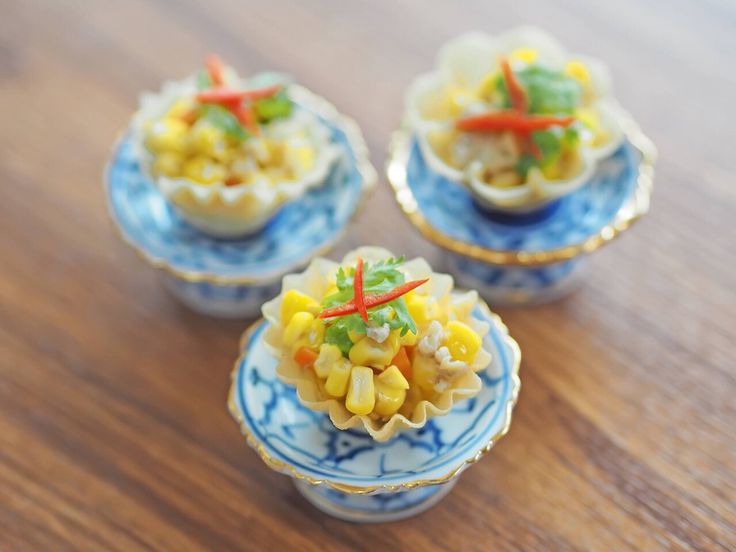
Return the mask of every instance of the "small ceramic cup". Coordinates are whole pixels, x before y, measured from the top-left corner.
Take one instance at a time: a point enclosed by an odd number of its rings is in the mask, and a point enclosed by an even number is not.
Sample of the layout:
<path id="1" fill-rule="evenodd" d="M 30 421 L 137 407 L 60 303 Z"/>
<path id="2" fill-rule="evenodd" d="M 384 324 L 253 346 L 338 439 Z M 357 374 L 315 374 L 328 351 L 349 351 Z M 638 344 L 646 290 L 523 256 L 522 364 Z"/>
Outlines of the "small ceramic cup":
<path id="1" fill-rule="evenodd" d="M 576 289 L 584 280 L 584 255 L 592 252 L 617 237 L 648 211 L 653 185 L 655 147 L 631 118 L 622 112 L 618 123 L 623 130 L 625 141 L 610 157 L 600 162 L 585 185 L 539 210 L 529 213 L 502 213 L 487 210 L 467 188 L 436 171 L 424 156 L 416 135 L 410 127 L 397 131 L 392 142 L 386 174 L 394 189 L 396 200 L 409 219 L 423 235 L 449 252 L 448 262 L 450 270 L 460 285 L 475 289 L 494 304 L 525 305 L 554 300 Z"/>
<path id="2" fill-rule="evenodd" d="M 328 130 L 330 142 L 338 153 L 323 183 L 309 189 L 281 206 L 278 213 L 257 233 L 245 238 L 223 240 L 202 232 L 190 224 L 142 168 L 133 136 L 127 132 L 116 144 L 105 172 L 104 182 L 110 216 L 117 232 L 146 262 L 158 270 L 165 287 L 188 307 L 205 314 L 226 317 L 252 318 L 258 315 L 262 303 L 277 294 L 282 276 L 305 266 L 313 257 L 327 252 L 338 240 L 375 183 L 376 174 L 368 159 L 367 148 L 357 125 L 321 98 L 313 97 L 309 107 Z"/>
<path id="3" fill-rule="evenodd" d="M 393 521 L 419 514 L 442 499 L 456 483 L 461 473 L 491 449 L 509 430 L 512 413 L 520 388 L 518 373 L 521 355 L 517 345 L 498 316 L 481 303 L 472 314 L 490 326 L 482 345 L 493 355 L 490 365 L 479 373 L 483 384 L 477 396 L 458 403 L 448 414 L 431 419 L 420 429 L 403 429 L 387 441 L 377 442 L 366 432 L 357 428 L 342 430 L 336 428 L 326 413 L 315 411 L 303 405 L 294 387 L 281 381 L 276 372 L 278 359 L 272 355 L 264 338 L 270 323 L 264 320 L 255 323 L 243 336 L 240 356 L 234 366 L 228 405 L 248 443 L 270 468 L 292 477 L 298 491 L 312 504 L 329 515 L 353 522 L 376 522 Z"/>
<path id="4" fill-rule="evenodd" d="M 617 151 L 623 140 L 618 104 L 612 94 L 610 72 L 600 61 L 586 56 L 568 53 L 556 39 L 542 30 L 531 27 L 520 27 L 496 36 L 476 32 L 464 34 L 446 43 L 439 51 L 436 68 L 432 72 L 418 76 L 409 87 L 406 96 L 406 125 L 412 129 L 424 159 L 432 171 L 455 183 L 466 186 L 478 204 L 488 211 L 515 214 L 527 214 L 542 209 L 585 185 L 596 171 L 598 164 Z M 518 71 L 538 67 L 564 74 L 581 72 L 583 77 L 565 76 L 572 84 L 579 83 L 581 91 L 574 113 L 581 117 L 572 124 L 580 138 L 575 148 L 576 160 L 565 175 L 547 176 L 537 168 L 529 171 L 524 182 L 514 186 L 497 186 L 483 180 L 484 164 L 477 157 L 472 161 L 463 160 L 468 154 L 458 154 L 460 159 L 451 164 L 449 152 L 473 151 L 477 148 L 487 155 L 487 137 L 453 130 L 457 118 L 499 109 L 496 99 L 491 104 L 479 91 L 488 89 L 489 77 L 500 73 L 499 60 L 503 56 Z M 595 131 L 581 122 L 585 116 L 590 121 L 595 121 Z M 449 139 L 453 147 L 441 146 Z"/>
<path id="5" fill-rule="evenodd" d="M 235 77 L 236 84 L 245 88 L 260 87 L 274 82 L 282 83 L 293 105 L 291 114 L 287 117 L 275 120 L 262 127 L 260 136 L 251 137 L 250 140 L 262 141 L 275 139 L 287 144 L 306 144 L 315 154 L 313 166 L 290 179 L 274 183 L 264 176 L 258 177 L 252 182 L 229 186 L 222 181 L 205 185 L 182 176 L 177 178 L 152 174 L 155 157 L 145 146 L 146 128 L 151 121 L 159 120 L 177 100 L 190 99 L 198 92 L 196 75 L 177 81 L 167 81 L 158 93 L 142 93 L 139 107 L 130 124 L 129 135 L 140 169 L 147 179 L 154 183 L 160 192 L 176 210 L 178 215 L 203 233 L 220 238 L 241 238 L 255 234 L 274 218 L 286 202 L 299 198 L 310 189 L 324 184 L 329 177 L 333 165 L 342 152 L 340 146 L 333 141 L 330 122 L 316 113 L 324 100 L 300 86 L 290 83 L 286 77 L 271 73 L 265 73 L 246 80 Z"/>

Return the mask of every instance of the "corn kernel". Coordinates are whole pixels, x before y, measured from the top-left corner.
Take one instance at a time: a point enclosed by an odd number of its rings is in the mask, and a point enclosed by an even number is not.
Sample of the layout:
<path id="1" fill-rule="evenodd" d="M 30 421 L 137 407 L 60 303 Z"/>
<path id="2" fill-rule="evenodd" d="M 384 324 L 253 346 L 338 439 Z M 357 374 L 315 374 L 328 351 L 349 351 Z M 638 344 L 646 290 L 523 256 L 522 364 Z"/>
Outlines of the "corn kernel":
<path id="1" fill-rule="evenodd" d="M 410 295 L 406 301 L 408 310 L 413 319 L 418 326 L 422 326 L 427 324 L 440 316 L 440 309 L 436 299 L 430 296 L 422 295 L 416 293 Z"/>
<path id="2" fill-rule="evenodd" d="M 436 362 L 433 357 L 430 357 L 419 354 L 415 354 L 412 364 L 412 382 L 425 393 L 430 395 L 434 393 L 434 386 L 437 381 L 438 371 L 438 367 Z"/>
<path id="3" fill-rule="evenodd" d="M 181 154 L 185 153 L 188 147 L 188 126 L 183 121 L 176 119 L 163 119 L 153 123 L 147 131 L 144 142 L 147 149 L 155 153 L 169 151 Z"/>
<path id="4" fill-rule="evenodd" d="M 408 330 L 407 333 L 399 337 L 400 346 L 416 346 L 418 339 L 418 335 Z"/>
<path id="5" fill-rule="evenodd" d="M 337 398 L 345 396 L 348 388 L 352 366 L 348 360 L 341 357 L 339 361 L 333 364 L 325 383 L 325 389 L 328 394 Z"/>
<path id="6" fill-rule="evenodd" d="M 377 374 L 376 380 L 387 386 L 399 389 L 409 389 L 409 384 L 405 377 L 398 368 L 397 366 L 391 365 L 385 370 L 378 375 Z"/>
<path id="7" fill-rule="evenodd" d="M 450 321 L 446 326 L 446 344 L 451 355 L 455 359 L 468 363 L 472 363 L 481 345 L 481 338 L 470 326 L 458 321 Z"/>
<path id="8" fill-rule="evenodd" d="M 373 411 L 375 404 L 375 392 L 372 369 L 364 366 L 354 366 L 351 371 L 349 384 L 345 404 L 346 408 L 352 413 L 360 415 L 366 415 Z"/>
<path id="9" fill-rule="evenodd" d="M 558 160 L 542 167 L 542 172 L 545 177 L 550 180 L 554 180 L 562 178 L 563 174 L 562 168 L 562 164 Z"/>
<path id="10" fill-rule="evenodd" d="M 538 52 L 535 48 L 523 47 L 514 50 L 510 55 L 511 58 L 529 64 L 533 63 L 538 57 Z"/>
<path id="11" fill-rule="evenodd" d="M 197 156 L 185 162 L 183 169 L 183 174 L 185 177 L 202 184 L 213 184 L 217 182 L 221 182 L 225 180 L 227 176 L 227 171 L 223 165 L 216 163 L 205 157 Z"/>
<path id="12" fill-rule="evenodd" d="M 325 378 L 329 377 L 330 372 L 333 366 L 341 361 L 345 360 L 340 349 L 334 344 L 323 343 L 319 349 L 319 354 L 314 364 L 315 373 L 321 378 Z"/>
<path id="13" fill-rule="evenodd" d="M 582 61 L 574 60 L 570 60 L 565 66 L 564 73 L 578 80 L 583 87 L 588 87 L 591 83 L 591 77 L 588 69 Z"/>
<path id="14" fill-rule="evenodd" d="M 348 336 L 351 341 L 355 344 L 356 343 L 365 337 L 366 335 L 365 333 L 361 333 L 353 329 L 349 329 L 351 330 L 348 330 Z"/>
<path id="15" fill-rule="evenodd" d="M 318 350 L 324 341 L 325 327 L 324 321 L 320 319 L 313 319 L 304 331 L 291 345 L 292 354 L 304 347 L 314 350 Z M 292 322 L 295 320 L 292 317 Z"/>
<path id="16" fill-rule="evenodd" d="M 375 393 L 376 397 L 373 411 L 380 416 L 387 417 L 392 415 L 397 412 L 404 402 L 406 398 L 406 389 L 394 387 L 380 381 L 376 377 L 375 388 Z"/>
<path id="17" fill-rule="evenodd" d="M 283 332 L 282 340 L 285 345 L 290 346 L 294 344 L 299 339 L 306 336 L 306 335 L 311 328 L 315 318 L 311 313 L 302 311 L 295 314 L 286 326 Z"/>
<path id="18" fill-rule="evenodd" d="M 196 154 L 207 156 L 222 162 L 226 161 L 229 154 L 228 144 L 224 133 L 219 129 L 204 121 L 199 121 L 192 127 L 190 137 L 190 144 Z"/>
<path id="19" fill-rule="evenodd" d="M 306 311 L 316 316 L 320 310 L 320 306 L 318 302 L 309 296 L 299 291 L 293 289 L 286 292 L 281 300 L 280 311 L 281 323 L 284 325 L 288 324 L 294 314 L 300 311 Z"/>
<path id="20" fill-rule="evenodd" d="M 368 337 L 364 337 L 357 342 L 350 350 L 349 355 L 350 360 L 356 365 L 367 366 L 373 366 L 382 368 L 388 366 L 400 347 L 397 332 L 392 331 L 383 343 L 379 343 L 373 339 Z"/>
<path id="21" fill-rule="evenodd" d="M 156 155 L 153 163 L 151 169 L 154 175 L 164 175 L 170 177 L 176 177 L 181 175 L 181 173 L 183 158 L 179 153 L 171 152 L 161 152 Z"/>
<path id="22" fill-rule="evenodd" d="M 489 98 L 495 89 L 499 76 L 499 72 L 491 72 L 486 74 L 481 81 L 476 90 L 476 95 L 480 98 L 485 99 L 489 99 Z"/>
<path id="23" fill-rule="evenodd" d="M 171 105 L 165 115 L 166 118 L 182 119 L 190 113 L 196 107 L 196 103 L 190 98 L 180 98 Z"/>
<path id="24" fill-rule="evenodd" d="M 575 116 L 592 131 L 595 132 L 599 130 L 601 126 L 600 119 L 595 109 L 581 108 L 576 111 Z"/>
<path id="25" fill-rule="evenodd" d="M 310 170 L 314 166 L 315 158 L 315 154 L 313 148 L 309 146 L 304 145 L 302 146 L 294 147 L 289 152 L 289 157 L 291 164 L 304 171 Z"/>

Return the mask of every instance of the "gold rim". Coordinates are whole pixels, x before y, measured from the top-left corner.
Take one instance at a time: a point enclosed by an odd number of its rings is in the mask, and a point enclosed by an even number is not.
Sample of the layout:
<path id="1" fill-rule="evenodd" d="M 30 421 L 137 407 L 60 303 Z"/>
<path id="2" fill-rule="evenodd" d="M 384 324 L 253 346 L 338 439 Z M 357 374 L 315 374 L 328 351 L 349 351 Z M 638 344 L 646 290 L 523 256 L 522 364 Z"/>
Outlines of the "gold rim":
<path id="1" fill-rule="evenodd" d="M 407 127 L 396 131 L 392 139 L 386 170 L 387 177 L 394 190 L 395 198 L 405 214 L 424 236 L 443 248 L 486 263 L 502 265 L 542 265 L 571 259 L 579 254 L 592 252 L 614 239 L 648 211 L 653 188 L 654 168 L 656 157 L 656 149 L 653 143 L 641 130 L 635 121 L 627 114 L 621 113 L 619 120 L 627 139 L 640 154 L 636 189 L 618 210 L 611 221 L 597 232 L 574 244 L 548 250 L 511 251 L 487 248 L 454 238 L 440 231 L 429 223 L 422 213 L 407 181 L 406 171 L 411 149 L 411 133 Z"/>
<path id="2" fill-rule="evenodd" d="M 124 134 L 123 132 L 116 140 L 103 172 L 103 184 L 105 188 L 108 216 L 114 231 L 122 241 L 132 248 L 144 262 L 179 279 L 194 283 L 206 282 L 218 285 L 253 284 L 267 284 L 279 279 L 286 273 L 293 271 L 304 265 L 313 257 L 323 255 L 330 251 L 341 238 L 347 227 L 361 212 L 366 199 L 374 187 L 377 180 L 377 174 L 370 161 L 368 148 L 357 123 L 351 118 L 340 113 L 335 106 L 322 97 L 315 94 L 302 87 L 294 85 L 298 90 L 299 94 L 308 98 L 309 106 L 326 119 L 336 122 L 344 132 L 356 158 L 357 170 L 362 180 L 360 197 L 356 206 L 347 223 L 337 233 L 334 238 L 313 251 L 306 254 L 299 259 L 280 269 L 258 276 L 226 276 L 212 272 L 187 270 L 176 267 L 164 258 L 152 255 L 136 244 L 125 233 L 115 217 L 109 194 L 109 173 L 110 165 Z"/>
<path id="3" fill-rule="evenodd" d="M 273 457 L 266 451 L 264 446 L 249 430 L 235 400 L 237 372 L 240 364 L 246 355 L 245 346 L 256 328 L 263 322 L 262 318 L 251 324 L 243 334 L 240 341 L 240 353 L 231 372 L 231 385 L 228 397 L 228 407 L 231 414 L 238 424 L 247 442 L 270 468 L 313 485 L 326 485 L 336 490 L 349 494 L 369 494 L 377 491 L 394 492 L 413 489 L 420 487 L 445 483 L 456 477 L 468 467 L 476 462 L 493 448 L 498 441 L 509 432 L 513 409 L 517 401 L 521 385 L 519 375 L 521 352 L 517 342 L 509 335 L 507 326 L 497 314 L 493 313 L 485 303 L 479 300 L 479 306 L 494 322 L 501 331 L 505 344 L 510 348 L 514 358 L 514 364 L 511 371 L 512 385 L 511 398 L 506 405 L 506 419 L 503 427 L 478 451 L 443 476 L 435 479 L 424 479 L 393 485 L 356 486 L 339 483 L 328 479 L 318 479 L 300 472 L 295 466 Z"/>

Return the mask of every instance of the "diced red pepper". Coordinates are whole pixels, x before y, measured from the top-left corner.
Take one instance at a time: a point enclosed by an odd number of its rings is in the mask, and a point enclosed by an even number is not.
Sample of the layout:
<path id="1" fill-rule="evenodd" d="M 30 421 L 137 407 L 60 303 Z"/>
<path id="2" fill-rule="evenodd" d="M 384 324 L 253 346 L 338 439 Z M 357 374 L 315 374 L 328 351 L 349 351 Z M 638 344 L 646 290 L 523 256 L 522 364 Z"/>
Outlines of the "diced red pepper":
<path id="1" fill-rule="evenodd" d="M 296 363 L 303 367 L 307 367 L 312 366 L 318 357 L 318 353 L 309 348 L 305 347 L 300 347 L 294 355 L 294 359 Z"/>
<path id="2" fill-rule="evenodd" d="M 398 352 L 392 360 L 390 364 L 395 365 L 404 376 L 409 380 L 412 376 L 412 366 L 411 361 L 408 354 L 407 348 L 403 345 Z"/>
<path id="3" fill-rule="evenodd" d="M 455 123 L 456 128 L 461 130 L 478 132 L 507 130 L 525 133 L 541 130 L 554 126 L 567 126 L 574 122 L 575 118 L 571 116 L 537 115 L 528 115 L 512 110 L 494 111 L 460 118 Z"/>
<path id="4" fill-rule="evenodd" d="M 430 278 L 423 278 L 425 279 L 415 280 L 401 284 L 391 290 L 384 292 L 364 295 L 364 301 L 366 308 L 370 308 L 387 303 L 402 296 L 403 295 L 427 282 Z M 341 305 L 325 309 L 317 316 L 320 318 L 327 318 L 352 314 L 359 311 L 353 298 L 347 302 Z"/>
<path id="5" fill-rule="evenodd" d="M 363 289 L 363 262 L 362 258 L 358 257 L 356 264 L 354 276 L 354 300 L 357 310 L 360 314 L 364 322 L 368 323 L 368 316 Z"/>
<path id="6" fill-rule="evenodd" d="M 190 125 L 194 124 L 198 116 L 198 108 L 192 108 L 183 113 L 180 117 L 181 120 L 187 124 Z"/>

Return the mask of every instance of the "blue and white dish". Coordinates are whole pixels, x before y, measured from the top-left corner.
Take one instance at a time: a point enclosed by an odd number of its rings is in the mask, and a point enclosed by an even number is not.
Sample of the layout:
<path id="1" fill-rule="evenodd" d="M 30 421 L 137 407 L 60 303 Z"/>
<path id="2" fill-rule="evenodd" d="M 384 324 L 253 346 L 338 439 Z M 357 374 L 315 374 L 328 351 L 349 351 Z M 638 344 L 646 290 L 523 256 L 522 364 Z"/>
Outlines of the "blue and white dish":
<path id="1" fill-rule="evenodd" d="M 601 161 L 592 177 L 584 186 L 536 212 L 521 214 L 491 212 L 477 203 L 468 189 L 433 170 L 424 157 L 415 136 L 405 129 L 397 133 L 392 144 L 387 173 L 401 207 L 412 222 L 429 239 L 450 251 L 449 263 L 453 274 L 460 285 L 477 290 L 494 304 L 528 304 L 553 300 L 575 288 L 580 281 L 581 254 L 589 253 L 615 238 L 648 210 L 653 184 L 654 147 L 632 120 L 627 117 L 620 122 L 627 139 L 609 158 Z"/>
<path id="2" fill-rule="evenodd" d="M 340 148 L 340 155 L 332 167 L 324 184 L 313 188 L 283 206 L 277 215 L 257 234 L 242 239 L 222 240 L 206 235 L 187 223 L 141 170 L 129 135 L 123 136 L 114 149 L 104 180 L 109 212 L 119 235 L 147 262 L 159 270 L 166 287 L 187 306 L 207 314 L 226 317 L 255 317 L 263 302 L 279 292 L 281 276 L 305 266 L 314 256 L 325 253 L 336 243 L 375 182 L 375 172 L 368 159 L 367 149 L 356 123 L 326 108 L 323 117 L 331 132 L 332 142 Z"/>
<path id="3" fill-rule="evenodd" d="M 403 430 L 387 442 L 376 442 L 365 431 L 337 429 L 326 414 L 309 409 L 301 404 L 293 387 L 280 381 L 275 371 L 278 360 L 271 355 L 264 344 L 263 333 L 269 322 L 259 321 L 244 334 L 241 356 L 235 364 L 229 398 L 229 408 L 247 440 L 269 467 L 294 478 L 298 489 L 310 502 L 328 514 L 351 521 L 368 522 L 397 520 L 419 513 L 435 503 L 448 492 L 462 471 L 481 457 L 508 431 L 520 386 L 518 374 L 521 352 L 500 319 L 480 304 L 473 315 L 491 324 L 483 346 L 493 353 L 493 362 L 481 374 L 484 386 L 478 395 L 459 404 L 447 415 L 430 419 L 423 428 Z"/>

